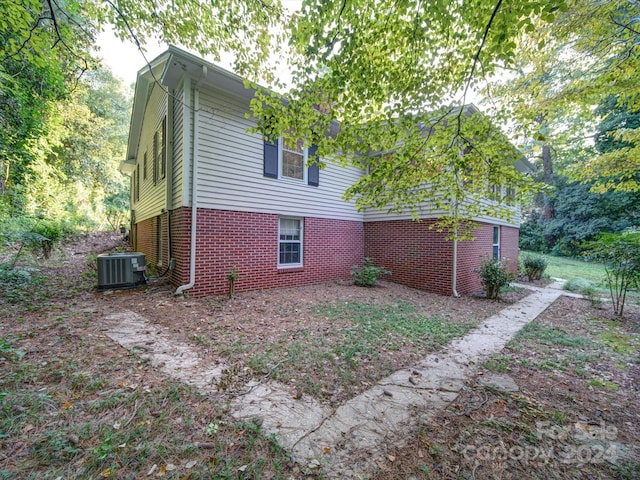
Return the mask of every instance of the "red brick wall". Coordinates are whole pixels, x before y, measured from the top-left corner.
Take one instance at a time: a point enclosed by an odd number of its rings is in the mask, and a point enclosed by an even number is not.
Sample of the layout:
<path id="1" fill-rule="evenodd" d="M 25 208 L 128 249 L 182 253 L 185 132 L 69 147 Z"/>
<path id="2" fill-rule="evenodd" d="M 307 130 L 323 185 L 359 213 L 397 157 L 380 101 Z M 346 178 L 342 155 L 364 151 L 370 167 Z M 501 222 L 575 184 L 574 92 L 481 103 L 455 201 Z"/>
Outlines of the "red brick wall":
<path id="1" fill-rule="evenodd" d="M 205 209 L 199 209 L 197 218 L 198 232 L 197 236 L 196 281 L 189 294 L 196 297 L 215 294 L 226 294 L 228 290 L 227 276 L 236 264 L 239 276 L 235 286 L 236 292 L 267 288 L 311 284 L 336 279 L 349 279 L 352 265 L 360 263 L 363 256 L 363 226 L 361 222 L 333 220 L 304 217 L 303 267 L 294 269 L 278 268 L 278 215 Z M 176 286 L 188 283 L 189 275 L 189 243 L 191 211 L 187 208 L 174 211 L 172 217 L 172 255 L 176 260 L 176 271 L 170 279 Z"/>
<path id="2" fill-rule="evenodd" d="M 519 244 L 519 228 L 511 227 L 501 226 L 501 257 L 507 260 L 509 270 L 516 274 L 518 266 Z"/>
<path id="3" fill-rule="evenodd" d="M 429 228 L 435 220 L 425 220 L 418 222 L 403 220 L 401 221 L 371 222 L 365 223 L 365 256 L 372 257 L 377 265 L 382 266 L 392 271 L 391 281 L 423 290 L 446 295 L 452 295 L 453 242 L 444 240 L 445 235 Z M 481 290 L 480 280 L 476 272 L 484 258 L 493 256 L 493 225 L 480 223 L 474 233 L 475 240 L 459 241 L 457 245 L 457 264 L 456 289 L 459 294 L 468 294 Z M 518 241 L 518 229 L 511 227 L 501 227 L 501 258 L 508 258 L 509 267 L 513 272 L 517 267 Z"/>
<path id="4" fill-rule="evenodd" d="M 189 280 L 190 244 L 191 212 L 191 208 L 180 208 L 171 212 L 170 218 L 171 242 L 171 257 L 176 261 L 176 266 L 174 270 L 169 273 L 169 278 L 172 284 L 177 286 L 187 284 Z"/>
<path id="5" fill-rule="evenodd" d="M 168 214 L 164 213 L 159 216 L 148 219 L 138 223 L 134 226 L 135 234 L 132 247 L 137 251 L 145 253 L 145 259 L 148 271 L 153 272 L 157 267 L 158 273 L 162 273 L 167 268 L 169 259 L 168 228 Z M 158 251 L 158 224 L 161 220 L 162 240 L 160 243 L 161 251 Z"/>
<path id="6" fill-rule="evenodd" d="M 479 276 L 474 270 L 479 269 L 481 263 L 486 257 L 493 258 L 493 224 L 479 223 L 473 234 L 475 239 L 471 241 L 462 241 L 458 243 L 457 291 L 461 294 L 467 294 L 482 290 Z M 519 229 L 512 227 L 500 226 L 500 257 L 507 262 L 508 269 L 513 272 L 517 272 L 518 244 Z"/>
<path id="7" fill-rule="evenodd" d="M 452 266 L 453 242 L 444 240 L 444 235 L 429 228 L 435 220 L 415 222 L 409 220 L 365 223 L 314 218 L 304 218 L 303 268 L 278 269 L 278 215 L 203 209 L 198 209 L 197 267 L 196 284 L 188 293 L 194 296 L 228 293 L 228 275 L 237 264 L 239 277 L 236 283 L 236 292 L 258 289 L 311 284 L 336 279 L 349 279 L 352 265 L 360 265 L 364 256 L 373 258 L 375 264 L 393 271 L 388 280 L 415 288 L 445 295 L 452 294 Z M 457 292 L 467 294 L 481 290 L 480 280 L 476 272 L 483 258 L 492 257 L 493 225 L 480 223 L 474 233 L 475 241 L 458 241 Z M 191 208 L 181 208 L 171 212 L 171 256 L 176 262 L 176 269 L 169 273 L 170 282 L 177 286 L 189 283 Z M 156 248 L 157 217 L 138 223 L 135 228 L 137 234 L 134 248 L 146 254 L 147 265 L 157 263 Z M 501 226 L 501 257 L 507 259 L 510 270 L 517 271 L 518 243 L 519 229 Z M 169 264 L 169 246 L 166 239 L 168 225 L 167 214 L 163 214 L 162 223 L 163 234 L 162 271 Z"/>
<path id="8" fill-rule="evenodd" d="M 135 251 L 144 253 L 147 265 L 151 264 L 155 259 L 155 247 L 154 249 L 156 232 L 155 227 L 155 218 L 151 218 L 137 223 L 135 228 L 136 232 L 135 239 L 133 247 Z"/>
<path id="9" fill-rule="evenodd" d="M 375 264 L 392 271 L 392 275 L 387 278 L 391 281 L 423 290 L 446 295 L 451 295 L 452 275 L 452 242 L 444 240 L 444 234 L 439 233 L 429 227 L 433 224 L 434 220 L 423 220 L 419 222 L 408 220 L 368 222 L 364 224 L 365 234 L 365 256 L 373 258 Z"/>
<path id="10" fill-rule="evenodd" d="M 493 258 L 493 225 L 479 223 L 478 228 L 473 231 L 474 240 L 459 241 L 457 247 L 458 251 L 457 274 L 457 292 L 462 295 L 468 294 L 482 290 L 480 279 L 475 270 L 479 269 L 482 261 L 488 257 Z"/>

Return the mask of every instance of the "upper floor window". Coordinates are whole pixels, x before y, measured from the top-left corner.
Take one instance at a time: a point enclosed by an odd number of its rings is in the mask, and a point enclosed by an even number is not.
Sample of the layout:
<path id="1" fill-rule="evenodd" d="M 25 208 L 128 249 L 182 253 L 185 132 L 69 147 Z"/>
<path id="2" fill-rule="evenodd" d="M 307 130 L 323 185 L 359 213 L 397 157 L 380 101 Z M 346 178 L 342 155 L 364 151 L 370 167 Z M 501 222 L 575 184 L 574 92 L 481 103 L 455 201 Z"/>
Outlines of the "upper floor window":
<path id="1" fill-rule="evenodd" d="M 273 141 L 266 139 L 264 142 L 264 176 L 272 178 L 286 178 L 300 181 L 312 186 L 319 186 L 319 173 L 320 169 L 317 162 L 307 167 L 307 162 L 308 158 L 315 155 L 317 147 L 304 148 L 301 142 L 291 145 L 279 138 Z"/>
<path id="2" fill-rule="evenodd" d="M 282 142 L 281 157 L 281 176 L 300 180 L 304 180 L 305 174 L 305 162 L 307 154 L 307 149 L 303 148 L 302 142 L 300 141 L 292 145 L 283 140 Z"/>

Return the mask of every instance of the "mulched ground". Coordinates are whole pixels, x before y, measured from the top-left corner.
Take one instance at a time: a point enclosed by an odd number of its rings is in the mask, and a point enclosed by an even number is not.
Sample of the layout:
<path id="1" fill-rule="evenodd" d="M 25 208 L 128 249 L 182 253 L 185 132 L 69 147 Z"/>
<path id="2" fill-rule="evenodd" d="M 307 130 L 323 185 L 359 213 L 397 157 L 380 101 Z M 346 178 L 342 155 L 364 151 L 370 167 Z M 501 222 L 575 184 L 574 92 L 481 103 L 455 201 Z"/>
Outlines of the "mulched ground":
<path id="1" fill-rule="evenodd" d="M 54 367 L 28 384 L 28 389 L 55 391 L 67 365 L 72 361 L 78 385 L 61 403 L 62 407 L 122 390 L 133 392 L 166 390 L 168 381 L 162 374 L 111 343 L 104 335 L 101 319 L 110 312 L 128 309 L 172 330 L 178 340 L 191 344 L 202 356 L 235 364 L 236 384 L 269 374 L 301 387 L 324 403 L 336 405 L 368 387 L 391 370 L 410 364 L 424 353 L 408 344 L 399 349 L 387 349 L 382 345 L 350 366 L 350 376 L 344 376 L 346 366 L 334 361 L 329 368 L 302 369 L 294 362 L 282 361 L 284 351 L 290 355 L 305 341 L 317 346 L 322 338 L 335 338 L 348 324 L 326 314 L 326 308 L 347 303 L 386 306 L 403 305 L 420 315 L 466 326 L 490 316 L 527 293 L 510 291 L 499 302 L 471 296 L 456 299 L 431 294 L 384 282 L 372 290 L 334 283 L 291 289 L 277 289 L 239 294 L 233 299 L 222 297 L 196 299 L 173 297 L 173 287 L 160 280 L 142 288 L 104 293 L 93 290 L 97 279 L 92 260 L 96 254 L 124 245 L 119 234 L 87 234 L 57 250 L 50 261 L 36 261 L 47 279 L 33 292 L 25 292 L 18 301 L 8 294 L 0 298 L 0 338 L 10 338 L 26 357 Z M 389 450 L 388 460 L 370 477 L 378 479 L 453 478 L 640 478 L 638 463 L 614 466 L 606 462 L 575 462 L 571 456 L 582 444 L 563 437 L 565 458 L 497 458 L 493 449 L 483 456 L 476 453 L 481 446 L 528 447 L 531 454 L 559 445 L 548 431 L 569 431 L 578 422 L 616 428 L 615 441 L 625 446 L 640 446 L 639 364 L 637 339 L 640 335 L 640 308 L 630 305 L 623 320 L 614 318 L 604 306 L 593 306 L 585 300 L 561 298 L 537 320 L 540 328 L 514 342 L 497 358 L 478 371 L 480 376 L 496 371 L 509 374 L 521 388 L 517 394 L 505 394 L 480 385 L 476 377 L 442 416 L 426 422 L 418 411 L 413 435 L 407 447 Z M 185 418 L 226 414 L 210 411 L 205 415 L 196 397 L 187 394 Z M 12 439 L 12 458 L 0 456 L 0 471 L 16 459 L 17 452 L 29 453 L 29 441 Z M 297 478 L 295 466 L 285 466 L 281 477 L 275 465 L 252 478 Z M 139 413 L 135 404 L 107 413 L 112 417 L 134 418 Z M 194 426 L 173 425 L 174 435 L 191 436 Z M 86 379 L 97 379 L 94 392 L 83 390 Z M 32 432 L 45 431 L 45 425 L 34 424 Z M 135 478 L 136 470 L 132 466 L 130 475 L 121 478 Z M 254 454 L 261 455 L 271 447 L 265 447 Z M 559 338 L 568 338 L 565 343 L 553 343 Z M 535 422 L 546 422 L 542 431 Z"/>

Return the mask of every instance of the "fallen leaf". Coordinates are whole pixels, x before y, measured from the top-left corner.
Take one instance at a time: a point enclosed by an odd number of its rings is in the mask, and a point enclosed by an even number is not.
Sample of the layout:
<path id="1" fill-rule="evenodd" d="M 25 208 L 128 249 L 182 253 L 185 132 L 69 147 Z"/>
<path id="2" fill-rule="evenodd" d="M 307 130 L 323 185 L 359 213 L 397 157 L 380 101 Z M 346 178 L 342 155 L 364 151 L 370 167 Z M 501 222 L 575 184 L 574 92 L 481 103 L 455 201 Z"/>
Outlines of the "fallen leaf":
<path id="1" fill-rule="evenodd" d="M 73 403 L 69 402 L 64 402 L 62 406 L 64 410 L 65 409 L 69 409 L 73 407 Z"/>
<path id="2" fill-rule="evenodd" d="M 185 468 L 190 469 L 197 465 L 197 461 L 194 460 L 189 462 L 185 465 Z"/>
<path id="3" fill-rule="evenodd" d="M 247 465 L 242 465 L 244 466 L 239 467 L 237 470 L 241 472 L 243 472 L 247 469 Z"/>
<path id="4" fill-rule="evenodd" d="M 396 458 L 394 455 L 388 455 L 388 457 L 387 457 L 390 462 L 394 462 Z"/>
<path id="5" fill-rule="evenodd" d="M 157 464 L 154 464 L 147 473 L 148 476 L 150 476 L 154 474 L 157 469 L 158 469 Z"/>
<path id="6" fill-rule="evenodd" d="M 331 450 L 331 448 L 329 447 L 325 447 L 324 446 L 323 451 L 325 454 L 330 452 Z"/>
<path id="7" fill-rule="evenodd" d="M 111 475 L 111 469 L 109 468 L 102 470 L 99 474 L 101 477 L 106 478 L 110 477 Z"/>

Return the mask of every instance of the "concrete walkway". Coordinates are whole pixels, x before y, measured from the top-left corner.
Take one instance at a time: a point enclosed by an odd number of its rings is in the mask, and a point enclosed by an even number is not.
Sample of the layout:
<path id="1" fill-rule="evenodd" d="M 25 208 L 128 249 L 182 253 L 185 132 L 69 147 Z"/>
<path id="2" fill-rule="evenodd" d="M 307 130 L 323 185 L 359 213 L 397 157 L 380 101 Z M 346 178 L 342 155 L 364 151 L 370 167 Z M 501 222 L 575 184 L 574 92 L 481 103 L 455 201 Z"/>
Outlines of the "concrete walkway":
<path id="1" fill-rule="evenodd" d="M 304 467 L 322 469 L 327 478 L 357 478 L 378 460 L 384 457 L 386 445 L 403 445 L 416 407 L 433 417 L 457 397 L 466 380 L 472 376 L 477 365 L 490 355 L 499 352 L 520 329 L 535 318 L 564 293 L 559 282 L 546 288 L 535 288 L 531 295 L 487 319 L 464 337 L 451 342 L 445 350 L 430 355 L 412 367 L 400 370 L 379 381 L 375 386 L 335 409 L 320 404 L 309 396 L 296 397 L 289 387 L 275 382 L 249 383 L 245 393 L 232 399 L 233 414 L 237 419 L 259 417 L 265 432 L 274 434 L 281 446 L 290 452 L 294 460 Z M 190 346 L 171 339 L 171 335 L 133 312 L 122 312 L 107 317 L 109 326 L 106 334 L 127 349 L 137 352 L 170 376 L 197 387 L 204 393 L 215 393 L 215 380 L 221 376 L 224 365 L 204 365 Z"/>

